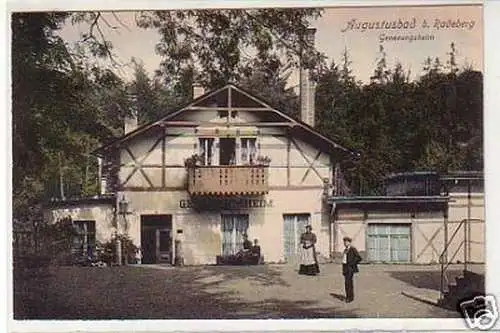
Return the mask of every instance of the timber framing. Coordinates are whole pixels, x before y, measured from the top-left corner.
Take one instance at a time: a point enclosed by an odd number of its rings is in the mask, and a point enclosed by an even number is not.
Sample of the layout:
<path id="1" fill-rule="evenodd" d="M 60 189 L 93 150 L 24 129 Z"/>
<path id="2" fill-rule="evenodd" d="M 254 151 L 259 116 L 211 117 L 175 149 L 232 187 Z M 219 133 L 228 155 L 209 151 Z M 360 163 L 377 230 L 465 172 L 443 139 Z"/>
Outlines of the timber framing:
<path id="1" fill-rule="evenodd" d="M 155 128 L 166 126 L 181 126 L 180 122 L 176 125 L 175 123 L 168 125 L 168 122 L 174 122 L 174 118 L 184 112 L 197 110 L 200 111 L 207 110 L 209 111 L 215 109 L 201 105 L 200 102 L 208 100 L 217 94 L 227 90 L 228 96 L 228 104 L 226 108 L 230 111 L 245 110 L 250 111 L 268 111 L 285 121 L 275 123 L 270 122 L 267 126 L 280 126 L 291 127 L 300 135 L 309 140 L 313 140 L 325 150 L 338 152 L 346 155 L 350 157 L 357 157 L 359 154 L 342 146 L 320 133 L 310 126 L 303 122 L 290 116 L 285 113 L 274 108 L 262 100 L 257 98 L 243 89 L 233 84 L 227 84 L 222 87 L 199 97 L 183 107 L 159 120 L 146 124 L 127 134 L 93 151 L 92 154 L 101 157 L 110 149 L 114 148 L 118 145 L 123 144 L 135 137 L 145 133 Z M 256 105 L 247 108 L 237 107 L 233 107 L 233 95 L 234 91 L 238 93 L 254 103 Z M 258 126 L 266 126 L 258 122 Z M 234 122 L 230 126 L 237 126 Z M 242 126 L 250 126 L 247 124 L 242 124 Z M 197 126 L 194 123 L 190 126 Z"/>
<path id="2" fill-rule="evenodd" d="M 139 171 L 145 180 L 146 180 L 152 189 L 154 187 L 153 183 L 144 170 L 143 165 L 145 161 L 157 147 L 161 144 L 162 146 L 162 170 L 165 170 L 164 166 L 165 156 L 165 133 L 157 139 L 142 158 L 139 161 L 130 149 L 130 148 L 126 146 L 122 147 L 127 153 L 133 162 L 133 166 L 129 166 L 133 168 L 133 169 L 126 177 L 124 181 L 119 186 L 123 186 L 128 183 L 129 180 Z M 164 177 L 162 176 L 162 182 Z M 164 173 L 164 171 L 161 172 Z"/>
<path id="3" fill-rule="evenodd" d="M 308 166 L 302 178 L 300 183 L 303 184 L 308 175 L 310 170 L 314 171 L 314 172 L 318 177 L 321 181 L 323 181 L 323 177 L 322 177 L 320 172 L 314 167 L 314 163 L 319 159 L 322 153 L 319 150 L 313 160 L 310 160 L 297 143 L 291 136 L 290 140 L 293 145 L 297 151 L 301 154 L 302 158 L 304 159 Z"/>
<path id="4" fill-rule="evenodd" d="M 181 191 L 185 191 L 187 194 L 187 188 L 184 186 L 179 186 L 175 187 L 171 186 L 153 187 L 131 186 L 120 186 L 119 191 L 125 192 L 129 191 L 130 192 L 158 192 Z M 269 186 L 269 191 L 291 191 L 314 190 L 322 190 L 324 187 L 315 185 L 305 186 L 299 186 L 291 185 L 289 186 Z"/>
<path id="5" fill-rule="evenodd" d="M 234 127 L 250 127 L 254 126 L 265 127 L 292 127 L 296 125 L 291 122 L 228 122 L 222 123 L 210 122 L 188 121 L 165 121 L 161 123 L 166 126 L 179 127 L 187 127 L 208 126 L 213 127 L 218 125 L 222 125 Z"/>

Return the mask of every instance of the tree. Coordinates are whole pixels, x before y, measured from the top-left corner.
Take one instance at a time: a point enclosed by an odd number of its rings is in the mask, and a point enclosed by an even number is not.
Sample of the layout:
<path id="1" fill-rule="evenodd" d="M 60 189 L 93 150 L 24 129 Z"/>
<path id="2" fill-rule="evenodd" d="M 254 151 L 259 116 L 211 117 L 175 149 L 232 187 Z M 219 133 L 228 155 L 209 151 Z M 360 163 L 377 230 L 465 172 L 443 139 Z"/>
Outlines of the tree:
<path id="1" fill-rule="evenodd" d="M 145 69 L 143 64 L 133 59 L 134 69 L 134 74 L 135 78 L 131 85 L 131 90 L 136 98 L 137 117 L 138 116 L 139 123 L 144 123 L 156 119 L 159 111 L 156 104 L 156 97 L 154 93 L 152 84 L 150 79 Z"/>
<path id="2" fill-rule="evenodd" d="M 134 76 L 134 81 L 130 84 L 129 89 L 130 93 L 134 95 L 138 116 L 139 124 L 142 124 L 157 120 L 174 111 L 191 99 L 192 86 L 193 82 L 192 77 L 192 73 L 187 72 L 183 73 L 182 84 L 175 89 L 170 90 L 166 89 L 162 81 L 157 77 L 151 80 L 143 65 L 143 64 L 133 59 L 134 67 L 135 71 Z"/>
<path id="3" fill-rule="evenodd" d="M 274 107 L 285 112 L 294 117 L 299 117 L 299 98 L 292 88 L 287 87 L 289 78 L 292 73 L 289 66 L 283 66 L 279 60 L 275 58 L 271 58 L 266 61 L 255 60 L 239 81 L 241 87 L 258 96 Z"/>
<path id="4" fill-rule="evenodd" d="M 187 10 L 142 12 L 138 17 L 138 26 L 145 28 L 155 28 L 160 32 L 161 40 L 156 50 L 164 59 L 159 70 L 168 86 L 180 85 L 183 72 L 197 69 L 204 75 L 198 75 L 194 78 L 208 88 L 217 87 L 229 81 L 237 82 L 254 58 L 263 63 L 271 59 L 283 59 L 298 66 L 301 49 L 307 56 L 306 67 L 313 68 L 323 60 L 323 56 L 306 45 L 304 38 L 310 20 L 320 16 L 322 10 L 313 8 L 305 9 L 245 9 L 223 10 Z"/>
<path id="5" fill-rule="evenodd" d="M 370 81 L 373 83 L 384 83 L 388 80 L 390 75 L 391 75 L 391 71 L 388 69 L 387 60 L 387 55 L 382 45 L 380 45 L 379 48 L 379 56 L 376 67 L 374 71 L 374 76 L 370 77 Z"/>
<path id="6" fill-rule="evenodd" d="M 70 196 L 74 194 L 95 193 L 97 172 L 95 161 L 90 158 L 89 153 L 97 144 L 114 135 L 114 128 L 110 123 L 106 114 L 101 112 L 99 105 L 96 101 L 103 85 L 109 86 L 113 76 L 96 68 L 88 68 L 77 55 L 70 54 L 63 41 L 56 33 L 68 18 L 68 13 L 16 13 L 12 15 L 12 96 L 13 118 L 13 207 L 15 219 L 27 219 L 32 215 L 29 207 L 37 207 L 44 198 Z"/>

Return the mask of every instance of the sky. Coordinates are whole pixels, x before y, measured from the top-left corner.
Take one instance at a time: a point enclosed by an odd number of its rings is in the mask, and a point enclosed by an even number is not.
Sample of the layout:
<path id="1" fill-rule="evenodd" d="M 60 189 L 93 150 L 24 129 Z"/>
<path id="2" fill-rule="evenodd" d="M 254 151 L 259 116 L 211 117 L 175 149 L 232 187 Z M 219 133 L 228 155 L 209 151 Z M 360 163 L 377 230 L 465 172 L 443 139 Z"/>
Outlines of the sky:
<path id="1" fill-rule="evenodd" d="M 454 43 L 457 51 L 456 61 L 461 66 L 467 64 L 478 70 L 483 70 L 483 33 L 482 10 L 480 6 L 465 5 L 459 6 L 448 5 L 444 6 L 358 7 L 326 7 L 321 18 L 311 23 L 316 29 L 316 47 L 328 57 L 328 63 L 333 60 L 338 64 L 341 60 L 341 55 L 346 48 L 349 52 L 353 73 L 359 81 L 368 82 L 372 74 L 379 56 L 380 44 L 384 47 L 389 68 L 399 61 L 405 70 L 410 70 L 411 78 L 418 76 L 421 72 L 426 57 L 439 57 L 444 63 L 448 58 L 447 54 L 450 50 L 450 43 Z M 159 34 L 154 29 L 142 29 L 135 26 L 135 12 L 117 12 L 116 17 L 111 13 L 107 13 L 103 16 L 114 29 L 102 25 L 104 34 L 113 43 L 115 56 L 123 64 L 129 63 L 132 57 L 142 61 L 147 71 L 152 74 L 159 66 L 161 59 L 155 52 L 155 46 L 159 39 Z M 73 26 L 69 24 L 61 32 L 62 37 L 70 43 L 78 40 L 82 32 L 88 31 L 88 26 L 80 25 Z M 132 68 L 124 65 L 119 74 L 129 80 L 132 76 Z M 298 75 L 293 75 L 288 83 L 292 86 L 298 82 Z"/>

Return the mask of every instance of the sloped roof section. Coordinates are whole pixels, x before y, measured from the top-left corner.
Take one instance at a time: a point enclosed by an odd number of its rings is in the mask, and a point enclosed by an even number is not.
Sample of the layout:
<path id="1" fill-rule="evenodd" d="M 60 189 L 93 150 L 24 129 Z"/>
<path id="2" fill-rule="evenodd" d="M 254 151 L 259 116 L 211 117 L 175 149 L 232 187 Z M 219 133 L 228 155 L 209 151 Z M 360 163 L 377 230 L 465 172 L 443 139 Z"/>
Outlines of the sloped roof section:
<path id="1" fill-rule="evenodd" d="M 242 110 L 256 112 L 262 112 L 261 116 L 271 123 L 274 122 L 287 123 L 292 132 L 305 138 L 315 145 L 319 145 L 329 150 L 338 151 L 351 156 L 357 156 L 358 154 L 342 146 L 323 135 L 310 126 L 303 122 L 290 116 L 283 112 L 274 108 L 267 103 L 234 84 L 230 83 L 220 88 L 205 94 L 195 99 L 185 106 L 174 112 L 167 115 L 159 120 L 146 124 L 127 134 L 99 148 L 92 153 L 97 156 L 104 156 L 108 150 L 113 148 L 155 128 L 169 125 L 169 121 L 173 121 L 184 113 L 190 111 L 215 110 L 225 111 L 234 110 Z"/>

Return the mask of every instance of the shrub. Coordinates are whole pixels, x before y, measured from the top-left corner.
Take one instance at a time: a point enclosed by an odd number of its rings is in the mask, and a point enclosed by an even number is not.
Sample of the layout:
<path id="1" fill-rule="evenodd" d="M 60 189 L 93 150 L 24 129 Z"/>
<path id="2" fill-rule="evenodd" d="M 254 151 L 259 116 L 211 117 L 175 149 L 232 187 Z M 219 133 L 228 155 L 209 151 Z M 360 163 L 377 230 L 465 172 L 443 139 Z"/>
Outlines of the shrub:
<path id="1" fill-rule="evenodd" d="M 136 259 L 136 255 L 138 248 L 133 242 L 129 236 L 125 235 L 117 235 L 119 236 L 114 236 L 111 240 L 101 245 L 101 249 L 98 254 L 99 260 L 101 260 L 109 265 L 117 262 L 116 244 L 118 239 L 121 241 L 122 259 L 122 264 L 131 263 L 135 263 Z"/>

